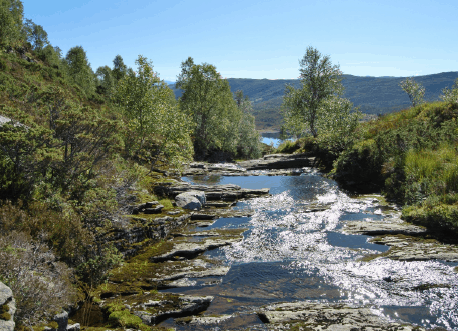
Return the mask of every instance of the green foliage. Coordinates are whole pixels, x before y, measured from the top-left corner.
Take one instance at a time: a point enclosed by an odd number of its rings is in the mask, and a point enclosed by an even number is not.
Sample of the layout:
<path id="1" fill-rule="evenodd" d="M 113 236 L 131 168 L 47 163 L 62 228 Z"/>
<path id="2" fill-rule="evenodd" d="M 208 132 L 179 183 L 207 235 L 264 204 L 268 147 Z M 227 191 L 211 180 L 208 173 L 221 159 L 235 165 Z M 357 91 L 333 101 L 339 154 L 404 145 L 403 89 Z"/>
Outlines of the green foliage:
<path id="1" fill-rule="evenodd" d="M 405 162 L 406 189 L 405 198 L 406 204 L 415 204 L 420 203 L 428 198 L 428 197 L 446 195 L 454 192 L 458 192 L 458 154 L 455 148 L 448 145 L 443 145 L 437 150 L 410 150 L 406 153 Z"/>
<path id="2" fill-rule="evenodd" d="M 233 123 L 240 123 L 241 112 L 238 108 L 226 80 L 222 79 L 214 66 L 206 63 L 200 65 L 196 65 L 190 56 L 186 61 L 182 62 L 181 68 L 182 70 L 178 78 L 176 86 L 184 91 L 180 99 L 180 107 L 192 120 L 191 126 L 192 134 L 194 141 L 194 150 L 198 158 L 206 158 L 210 150 L 217 150 L 230 153 L 235 153 L 237 148 L 238 134 L 238 126 Z"/>
<path id="3" fill-rule="evenodd" d="M 112 74 L 117 83 L 118 82 L 126 76 L 128 69 L 127 71 L 127 67 L 124 63 L 123 58 L 119 55 L 117 55 L 113 61 L 113 65 L 114 65 Z"/>
<path id="4" fill-rule="evenodd" d="M 407 93 L 409 97 L 411 103 L 413 107 L 414 107 L 423 103 L 424 103 L 425 88 L 418 83 L 412 78 L 407 78 L 399 84 L 403 91 Z"/>
<path id="5" fill-rule="evenodd" d="M 132 328 L 140 330 L 149 330 L 150 328 L 142 322 L 141 318 L 131 313 L 125 307 L 123 303 L 115 301 L 108 305 L 108 312 L 109 314 L 108 321 L 115 327 Z"/>
<path id="6" fill-rule="evenodd" d="M 457 78 L 451 90 L 446 88 L 443 90 L 443 94 L 442 98 L 446 103 L 452 107 L 457 108 L 458 108 L 458 78 Z"/>
<path id="7" fill-rule="evenodd" d="M 398 86 L 405 78 L 398 77 L 362 77 L 342 74 L 342 82 L 344 89 L 343 97 L 350 100 L 362 113 L 373 116 L 391 113 L 402 110 L 410 105 L 409 97 Z M 301 87 L 299 79 L 280 80 L 233 78 L 227 79 L 234 94 L 238 90 L 242 90 L 252 101 L 257 130 L 280 130 L 282 119 L 280 110 L 286 85 L 290 85 L 297 89 Z M 446 72 L 444 73 L 414 77 L 418 83 L 425 87 L 425 100 L 431 101 L 440 99 L 444 88 L 451 87 L 458 76 L 458 72 Z M 174 89 L 176 96 L 181 96 L 181 90 Z"/>
<path id="8" fill-rule="evenodd" d="M 458 110 L 451 103 L 438 102 L 423 104 L 364 124 L 358 131 L 358 141 L 339 156 L 334 165 L 334 177 L 352 189 L 365 190 L 383 190 L 389 199 L 395 200 L 404 205 L 403 216 L 406 220 L 419 223 L 434 231 L 456 233 L 457 228 L 458 180 L 458 127 L 457 120 Z"/>
<path id="9" fill-rule="evenodd" d="M 53 140 L 51 131 L 36 125 L 24 114 L 16 109 L 4 108 L 4 114 L 13 115 L 22 122 L 14 121 L 3 124 L 0 128 L 0 199 L 27 199 L 33 192 L 34 185 L 41 176 L 47 169 L 53 157 L 53 152 L 48 146 L 49 142 Z"/>
<path id="10" fill-rule="evenodd" d="M 23 10 L 23 6 L 21 0 L 0 0 L 0 46 L 4 47 L 9 46 L 13 46 L 17 45 L 22 38 L 22 30 Z"/>
<path id="11" fill-rule="evenodd" d="M 37 25 L 31 19 L 26 19 L 23 28 L 23 32 L 25 35 L 26 39 L 32 46 L 34 50 L 41 50 L 45 46 L 49 45 L 48 36 L 46 32 L 41 25 Z"/>
<path id="12" fill-rule="evenodd" d="M 260 143 L 261 139 L 260 134 L 256 130 L 255 123 L 255 119 L 252 113 L 252 106 L 248 96 L 244 96 L 242 91 L 237 91 L 235 95 L 235 100 L 238 107 L 242 114 L 240 121 L 238 125 L 239 131 L 239 137 L 237 145 L 237 156 L 243 158 L 247 159 L 252 158 L 259 158 L 261 155 L 261 147 Z"/>
<path id="13" fill-rule="evenodd" d="M 114 90 L 116 81 L 113 75 L 111 68 L 107 66 L 102 66 L 104 67 L 99 67 L 96 72 L 96 75 L 98 80 L 97 91 L 99 94 L 103 94 L 110 97 Z"/>
<path id="14" fill-rule="evenodd" d="M 67 205 L 65 209 L 60 212 L 51 209 L 53 203 L 37 202 L 30 203 L 27 207 L 23 206 L 21 202 L 15 205 L 10 202 L 5 201 L 0 208 L 0 228 L 3 233 L 14 231 L 23 233 L 33 238 L 39 238 L 56 251 L 59 258 L 71 265 L 76 265 L 80 263 L 82 258 L 86 253 L 86 249 L 91 245 L 93 245 L 94 239 L 88 229 L 84 227 L 80 217 Z"/>
<path id="15" fill-rule="evenodd" d="M 99 247 L 91 252 L 89 257 L 82 263 L 78 265 L 77 270 L 78 275 L 82 281 L 83 281 L 87 284 L 92 288 L 100 284 L 106 277 L 109 270 L 113 268 L 118 266 L 123 260 L 123 256 L 114 246 L 110 245 L 103 248 Z"/>
<path id="16" fill-rule="evenodd" d="M 65 58 L 67 70 L 69 75 L 73 82 L 79 86 L 85 94 L 86 97 L 90 97 L 95 91 L 95 77 L 93 73 L 89 63 L 85 52 L 82 46 L 75 46 L 69 50 Z"/>
<path id="17" fill-rule="evenodd" d="M 367 139 L 354 144 L 351 148 L 345 150 L 334 163 L 335 178 L 345 182 L 345 185 L 349 186 L 350 185 L 362 190 L 373 190 L 375 186 L 380 185 L 383 179 L 381 177 L 382 158 L 380 154 L 380 149 L 375 140 L 371 139 Z"/>
<path id="18" fill-rule="evenodd" d="M 159 161 L 173 163 L 178 166 L 182 161 L 189 160 L 192 155 L 192 149 L 188 127 L 188 121 L 184 113 L 177 107 L 173 93 L 163 81 L 157 75 L 153 70 L 152 63 L 140 55 L 136 61 L 138 67 L 136 73 L 132 72 L 119 81 L 113 99 L 122 110 L 127 122 L 127 129 L 124 136 L 126 154 L 142 162 L 146 162 L 154 167 Z"/>
<path id="19" fill-rule="evenodd" d="M 50 66 L 54 68 L 59 68 L 60 65 L 61 67 L 61 60 L 62 62 L 61 55 L 61 50 L 57 47 L 52 47 L 52 46 L 48 44 L 38 52 L 38 55 L 42 61 L 45 61 Z"/>
<path id="20" fill-rule="evenodd" d="M 333 144 L 332 148 L 339 152 L 353 141 L 352 134 L 357 125 L 359 117 L 359 113 L 352 113 L 352 103 L 348 100 L 340 98 L 343 92 L 342 75 L 338 65 L 332 65 L 329 56 L 322 56 L 320 52 L 312 47 L 308 47 L 304 56 L 300 63 L 300 82 L 301 86 L 298 90 L 289 84 L 286 88 L 282 109 L 286 129 L 295 136 L 310 134 L 314 137 L 325 135 L 323 142 L 327 144 Z"/>
<path id="21" fill-rule="evenodd" d="M 285 140 L 275 149 L 275 153 L 282 153 L 291 154 L 296 151 L 299 150 L 300 146 L 293 141 L 289 140 Z"/>
<path id="22" fill-rule="evenodd" d="M 324 102 L 325 106 L 323 107 L 328 110 L 323 113 L 320 125 L 319 125 L 321 134 L 317 138 L 317 142 L 321 145 L 323 149 L 327 149 L 331 153 L 337 156 L 341 152 L 351 146 L 356 138 L 355 131 L 359 124 L 359 120 L 363 115 L 357 110 L 353 110 L 353 104 L 347 99 L 333 96 Z"/>

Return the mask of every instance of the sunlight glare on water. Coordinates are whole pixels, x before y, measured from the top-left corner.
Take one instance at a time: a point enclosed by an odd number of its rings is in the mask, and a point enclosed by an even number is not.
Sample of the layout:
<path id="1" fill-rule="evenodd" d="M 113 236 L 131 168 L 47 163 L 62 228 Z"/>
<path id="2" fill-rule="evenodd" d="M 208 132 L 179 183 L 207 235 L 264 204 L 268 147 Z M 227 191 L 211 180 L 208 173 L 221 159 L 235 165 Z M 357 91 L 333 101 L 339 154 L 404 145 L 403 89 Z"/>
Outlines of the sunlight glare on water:
<path id="1" fill-rule="evenodd" d="M 235 226 L 248 228 L 242 241 L 219 249 L 220 257 L 241 273 L 232 281 L 222 282 L 222 288 L 236 288 L 241 293 L 252 290 L 257 276 L 261 289 L 265 281 L 270 284 L 271 297 L 278 294 L 278 301 L 285 300 L 285 293 L 290 293 L 286 298 L 310 298 L 317 292 L 320 300 L 337 301 L 356 306 L 367 305 L 379 308 L 379 312 L 391 318 L 404 318 L 408 322 L 421 324 L 425 327 L 441 326 L 451 330 L 458 330 L 458 276 L 453 270 L 456 264 L 435 260 L 408 262 L 396 261 L 381 257 L 367 262 L 359 262 L 364 255 L 384 252 L 388 247 L 365 242 L 366 236 L 347 235 L 340 232 L 345 220 L 380 220 L 386 217 L 399 217 L 399 212 L 393 211 L 391 216 L 384 215 L 373 197 L 352 198 L 340 190 L 335 182 L 324 178 L 315 172 L 301 176 L 277 178 L 264 176 L 249 179 L 244 186 L 244 178 L 222 178 L 220 182 L 230 181 L 245 188 L 273 187 L 270 196 L 257 198 L 238 204 L 236 208 L 248 208 L 254 210 L 254 215 L 239 222 Z M 255 270 L 278 270 L 279 266 L 284 272 L 255 272 Z M 248 279 L 243 277 L 243 270 L 253 270 Z M 266 300 L 259 296 L 258 301 L 262 304 Z M 231 227 L 230 222 L 225 221 L 224 227 Z M 275 276 L 281 274 L 285 282 Z M 340 294 L 336 295 L 336 287 Z"/>

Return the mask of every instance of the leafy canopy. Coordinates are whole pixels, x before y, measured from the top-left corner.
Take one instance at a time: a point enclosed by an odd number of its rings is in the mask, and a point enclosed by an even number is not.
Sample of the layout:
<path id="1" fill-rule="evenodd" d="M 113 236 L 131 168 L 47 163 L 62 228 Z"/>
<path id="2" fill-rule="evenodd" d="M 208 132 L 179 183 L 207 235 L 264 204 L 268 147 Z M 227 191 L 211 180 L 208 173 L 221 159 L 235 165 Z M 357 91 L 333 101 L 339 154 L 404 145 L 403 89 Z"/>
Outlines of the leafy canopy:
<path id="1" fill-rule="evenodd" d="M 181 67 L 182 71 L 177 78 L 176 88 L 182 88 L 183 92 L 180 102 L 181 109 L 192 119 L 192 134 L 194 138 L 194 146 L 195 152 L 198 157 L 206 157 L 209 151 L 214 150 L 218 150 L 231 153 L 235 153 L 238 140 L 238 126 L 241 116 L 241 112 L 237 107 L 230 89 L 228 82 L 222 78 L 213 65 L 205 63 L 199 65 L 195 64 L 193 59 L 190 57 L 182 63 Z"/>
<path id="2" fill-rule="evenodd" d="M 422 85 L 418 83 L 412 78 L 407 78 L 404 80 L 400 82 L 402 83 L 399 84 L 403 91 L 407 93 L 411 102 L 412 106 L 413 107 L 414 107 L 420 104 L 424 103 L 424 99 L 425 89 Z"/>
<path id="3" fill-rule="evenodd" d="M 324 139 L 326 143 L 334 145 L 332 149 L 340 150 L 350 142 L 352 133 L 357 125 L 360 114 L 352 111 L 353 106 L 350 101 L 341 97 L 343 93 L 342 74 L 338 65 L 332 65 L 329 55 L 323 56 L 316 48 L 308 47 L 304 56 L 300 61 L 300 88 L 296 89 L 292 85 L 287 86 L 283 102 L 282 111 L 286 129 L 295 136 L 310 134 L 316 138 Z"/>
<path id="4" fill-rule="evenodd" d="M 154 72 L 152 62 L 140 55 L 136 61 L 137 71 L 131 71 L 122 78 L 118 83 L 113 99 L 122 110 L 127 122 L 127 130 L 125 134 L 125 144 L 127 153 L 149 163 L 154 164 L 161 159 L 177 163 L 187 160 L 192 156 L 192 150 L 188 127 L 188 121 L 185 115 L 177 106 L 173 92 L 163 80 Z"/>

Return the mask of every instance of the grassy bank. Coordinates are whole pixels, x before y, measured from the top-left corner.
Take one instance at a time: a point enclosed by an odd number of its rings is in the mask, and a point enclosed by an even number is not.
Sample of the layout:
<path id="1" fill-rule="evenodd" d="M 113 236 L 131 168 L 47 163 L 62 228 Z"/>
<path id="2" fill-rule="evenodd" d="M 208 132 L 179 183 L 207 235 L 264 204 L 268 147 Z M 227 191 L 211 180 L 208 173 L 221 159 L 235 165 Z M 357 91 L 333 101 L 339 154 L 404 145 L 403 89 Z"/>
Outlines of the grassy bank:
<path id="1" fill-rule="evenodd" d="M 423 225 L 442 236 L 454 236 L 458 231 L 458 125 L 457 121 L 458 107 L 452 102 L 436 102 L 424 104 L 395 113 L 383 116 L 360 125 L 355 133 L 354 141 L 342 150 L 337 152 L 320 139 L 302 138 L 293 143 L 288 141 L 279 146 L 276 152 L 309 152 L 319 156 L 322 160 L 321 165 L 329 171 L 328 175 L 334 178 L 346 189 L 359 192 L 382 191 L 387 198 L 404 206 L 402 216 L 407 221 Z"/>

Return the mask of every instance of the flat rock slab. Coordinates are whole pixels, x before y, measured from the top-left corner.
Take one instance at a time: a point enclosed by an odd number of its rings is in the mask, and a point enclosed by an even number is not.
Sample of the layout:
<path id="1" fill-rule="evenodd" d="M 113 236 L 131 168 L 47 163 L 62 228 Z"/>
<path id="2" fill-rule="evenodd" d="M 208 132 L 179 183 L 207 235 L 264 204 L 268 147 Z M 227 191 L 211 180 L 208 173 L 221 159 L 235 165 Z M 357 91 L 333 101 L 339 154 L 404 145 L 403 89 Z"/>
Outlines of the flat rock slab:
<path id="1" fill-rule="evenodd" d="M 311 157 L 307 154 L 273 154 L 269 155 L 265 155 L 262 159 L 243 161 L 238 163 L 238 165 L 248 170 L 278 169 L 299 168 L 312 166 L 315 162 L 315 158 Z"/>
<path id="2" fill-rule="evenodd" d="M 188 318 L 184 318 L 178 319 L 175 320 L 177 324 L 205 325 L 209 325 L 218 324 L 227 320 L 233 317 L 233 315 L 220 315 L 218 316 L 193 316 Z"/>
<path id="3" fill-rule="evenodd" d="M 235 236 L 231 238 L 215 238 L 207 239 L 201 242 L 188 242 L 178 243 L 174 245 L 172 249 L 168 252 L 164 254 L 152 257 L 150 259 L 151 262 L 156 262 L 168 260 L 172 259 L 177 256 L 181 256 L 191 258 L 208 250 L 220 247 L 229 245 L 233 243 L 241 241 L 244 238 L 241 236 Z"/>
<path id="4" fill-rule="evenodd" d="M 214 298 L 211 296 L 193 296 L 180 294 L 162 293 L 152 293 L 146 292 L 142 294 L 127 296 L 114 300 L 120 300 L 130 312 L 140 317 L 145 324 L 150 325 L 155 325 L 170 317 L 181 317 L 194 315 L 206 310 Z M 109 300 L 105 302 L 102 302 L 102 306 L 111 301 Z"/>
<path id="5" fill-rule="evenodd" d="M 393 235 L 397 234 L 410 235 L 419 235 L 428 233 L 425 228 L 411 224 L 403 222 L 390 222 L 386 220 L 381 221 L 348 221 L 342 230 L 344 232 L 350 234 L 359 234 L 375 236 L 380 235 L 385 235 L 389 234 Z"/>
<path id="6" fill-rule="evenodd" d="M 210 209 L 208 210 L 203 210 L 199 212 L 194 212 L 191 216 L 191 220 L 196 220 L 203 221 L 214 220 L 218 218 L 228 218 L 249 217 L 254 214 L 254 211 L 250 209 L 235 210 L 233 209 Z"/>
<path id="7" fill-rule="evenodd" d="M 373 236 L 377 236 L 369 241 L 371 242 L 390 246 L 390 249 L 386 252 L 369 256 L 362 259 L 365 260 L 383 256 L 394 260 L 405 261 L 421 261 L 437 259 L 452 262 L 458 262 L 458 245 L 443 244 L 434 239 L 424 238 L 429 232 L 423 227 L 391 219 L 392 220 L 374 221 L 348 221 L 342 230 L 342 232 L 350 234 L 360 234 Z"/>
<path id="8" fill-rule="evenodd" d="M 371 242 L 390 246 L 390 249 L 386 252 L 380 255 L 394 260 L 405 261 L 421 261 L 437 259 L 438 260 L 442 260 L 450 262 L 458 262 L 458 246 L 456 245 L 444 244 L 434 239 L 425 239 L 420 237 L 416 237 L 401 235 L 394 236 L 389 235 L 374 238 Z"/>
<path id="9" fill-rule="evenodd" d="M 170 182 L 168 183 L 163 183 L 154 188 L 155 193 L 170 196 L 175 198 L 185 192 L 194 191 L 200 191 L 205 193 L 206 201 L 215 201 L 232 202 L 241 199 L 265 195 L 269 193 L 269 188 L 257 189 L 242 189 L 240 186 L 231 184 L 219 185 L 195 185 L 185 182 Z"/>
<path id="10" fill-rule="evenodd" d="M 296 302 L 292 303 L 284 303 L 271 305 L 264 307 L 262 311 L 258 312 L 258 315 L 263 322 L 275 325 L 274 329 L 279 330 L 288 330 L 293 324 L 299 329 L 301 328 L 305 330 L 340 330 L 345 331 L 368 330 L 393 330 L 391 331 L 426 330 L 416 326 L 393 323 L 382 319 L 378 316 L 369 308 L 357 308 L 351 307 L 341 304 L 329 304 L 309 302 Z"/>

